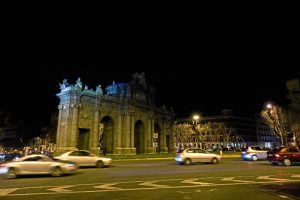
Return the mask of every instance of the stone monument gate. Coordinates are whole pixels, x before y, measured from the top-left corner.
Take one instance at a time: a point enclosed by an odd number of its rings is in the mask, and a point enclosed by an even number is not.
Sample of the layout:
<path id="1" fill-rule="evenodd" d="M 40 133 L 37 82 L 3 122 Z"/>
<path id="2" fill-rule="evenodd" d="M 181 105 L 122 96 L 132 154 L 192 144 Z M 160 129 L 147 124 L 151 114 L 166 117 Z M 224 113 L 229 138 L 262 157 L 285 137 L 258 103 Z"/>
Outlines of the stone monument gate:
<path id="1" fill-rule="evenodd" d="M 66 79 L 60 86 L 60 91 L 57 95 L 60 100 L 56 141 L 57 148 L 57 152 L 61 153 L 70 150 L 85 149 L 95 153 L 112 154 L 145 154 L 174 152 L 174 114 L 172 110 L 167 110 L 165 106 L 159 108 L 155 107 L 154 102 L 155 89 L 147 84 L 145 80 L 144 73 L 135 73 L 131 82 L 125 83 L 116 83 L 114 82 L 103 91 L 101 85 L 97 86 L 96 90 L 90 89 L 82 84 L 79 77 L 75 84 L 68 84 Z"/>

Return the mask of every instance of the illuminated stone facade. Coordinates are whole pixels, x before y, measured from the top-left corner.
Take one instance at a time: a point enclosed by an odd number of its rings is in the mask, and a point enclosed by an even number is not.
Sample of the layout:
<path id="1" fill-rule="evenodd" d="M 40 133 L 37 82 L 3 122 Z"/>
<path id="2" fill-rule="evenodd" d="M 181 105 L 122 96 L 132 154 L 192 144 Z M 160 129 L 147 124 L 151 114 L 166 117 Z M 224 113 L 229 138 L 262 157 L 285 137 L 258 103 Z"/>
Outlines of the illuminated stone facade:
<path id="1" fill-rule="evenodd" d="M 89 150 L 95 153 L 112 154 L 149 154 L 158 152 L 163 153 L 174 151 L 174 143 L 173 139 L 174 127 L 174 112 L 167 110 L 164 106 L 158 109 L 154 104 L 154 96 L 155 92 L 154 88 L 148 85 L 145 80 L 144 73 L 137 73 L 133 75 L 133 80 L 127 83 L 116 83 L 114 82 L 103 91 L 100 84 L 95 90 L 89 89 L 88 86 L 84 86 L 79 78 L 74 85 L 70 84 L 65 79 L 60 86 L 61 91 L 56 95 L 60 98 L 56 142 L 58 152 L 64 152 L 69 150 L 84 149 Z"/>

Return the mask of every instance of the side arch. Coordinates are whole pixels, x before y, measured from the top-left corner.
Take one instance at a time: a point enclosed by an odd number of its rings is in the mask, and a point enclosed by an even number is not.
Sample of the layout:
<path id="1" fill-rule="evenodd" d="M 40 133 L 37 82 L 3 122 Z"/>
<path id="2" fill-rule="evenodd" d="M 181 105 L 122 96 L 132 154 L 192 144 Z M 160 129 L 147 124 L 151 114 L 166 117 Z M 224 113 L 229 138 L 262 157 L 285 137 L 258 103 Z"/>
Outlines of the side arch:
<path id="1" fill-rule="evenodd" d="M 145 127 L 144 123 L 140 120 L 139 120 L 135 122 L 134 131 L 134 146 L 136 149 L 136 154 L 140 154 L 145 152 L 146 145 L 145 142 Z"/>
<path id="2" fill-rule="evenodd" d="M 115 146 L 114 145 L 114 131 L 115 133 L 114 126 L 114 122 L 112 118 L 108 116 L 106 116 L 102 118 L 100 122 L 103 126 L 102 125 L 103 130 L 101 131 L 100 132 L 99 140 L 100 150 L 104 154 L 113 154 Z"/>

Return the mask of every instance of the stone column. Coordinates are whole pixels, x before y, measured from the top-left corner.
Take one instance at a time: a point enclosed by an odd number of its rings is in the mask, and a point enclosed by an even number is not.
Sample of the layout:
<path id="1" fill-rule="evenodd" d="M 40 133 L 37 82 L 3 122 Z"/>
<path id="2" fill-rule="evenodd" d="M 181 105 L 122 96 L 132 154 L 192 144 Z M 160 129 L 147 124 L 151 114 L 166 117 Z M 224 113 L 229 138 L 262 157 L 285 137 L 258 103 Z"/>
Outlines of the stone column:
<path id="1" fill-rule="evenodd" d="M 154 153 L 153 140 L 153 132 L 154 126 L 153 121 L 151 117 L 150 116 L 147 120 L 147 124 L 146 128 L 147 126 L 146 137 L 146 145 L 147 153 Z"/>
<path id="2" fill-rule="evenodd" d="M 79 103 L 73 104 L 73 103 L 69 106 L 71 106 L 72 114 L 72 118 L 70 129 L 72 129 L 68 132 L 70 132 L 69 142 L 68 146 L 72 148 L 76 148 L 77 150 L 77 145 L 78 129 L 78 107 Z"/>
<path id="3" fill-rule="evenodd" d="M 57 148 L 61 147 L 62 145 L 62 141 L 61 134 L 62 136 L 61 130 L 62 129 L 61 126 L 62 121 L 61 123 L 62 113 L 62 105 L 59 105 L 58 108 L 59 109 L 58 120 L 57 128 L 56 139 Z"/>
<path id="4" fill-rule="evenodd" d="M 68 143 L 70 142 L 68 142 L 70 135 L 67 133 L 70 131 L 69 128 L 69 120 L 68 120 L 70 116 L 70 110 L 67 103 L 63 107 L 63 109 L 66 109 L 65 112 L 63 111 L 62 122 L 63 124 L 62 130 L 63 129 L 62 133 L 62 137 L 61 138 L 63 139 L 62 144 L 63 149 L 66 150 L 68 149 Z"/>
<path id="5" fill-rule="evenodd" d="M 162 124 L 161 134 L 160 143 L 160 151 L 161 153 L 165 153 L 167 152 L 166 141 L 166 121 L 164 120 Z"/>
<path id="6" fill-rule="evenodd" d="M 100 153 L 98 148 L 99 146 L 99 132 L 100 131 L 99 129 L 100 123 L 99 114 L 100 116 L 99 112 L 99 108 L 97 104 L 96 103 L 96 107 L 94 112 L 93 129 L 91 133 L 90 139 L 91 137 L 90 144 L 90 148 L 92 152 L 98 154 Z"/>
<path id="7" fill-rule="evenodd" d="M 125 141 L 125 148 L 129 148 L 130 146 L 130 138 L 131 128 L 130 124 L 131 125 L 130 121 L 130 117 L 129 113 L 125 116 L 126 124 L 126 128 L 125 139 L 124 137 Z"/>
<path id="8" fill-rule="evenodd" d="M 135 129 L 134 131 L 135 126 L 134 121 L 134 115 L 131 115 L 131 120 L 130 118 L 131 122 L 130 137 L 130 147 L 133 148 L 134 148 L 134 138 L 135 134 L 134 136 L 135 132 Z"/>
<path id="9" fill-rule="evenodd" d="M 117 147 L 121 148 L 122 146 L 121 141 L 122 143 L 122 133 L 121 135 L 122 131 L 121 132 L 122 128 L 122 115 L 120 114 L 118 115 L 117 124 Z"/>
<path id="10" fill-rule="evenodd" d="M 174 138 L 174 133 L 175 135 L 174 131 L 175 133 L 174 126 L 175 126 L 174 122 L 170 122 L 170 144 L 168 144 L 169 150 L 169 152 L 174 152 L 176 151 L 174 143 L 175 143 Z"/>
<path id="11" fill-rule="evenodd" d="M 116 120 L 116 127 L 115 125 L 116 129 L 115 131 L 116 133 L 116 143 L 115 154 L 119 154 L 118 155 L 122 154 L 122 117 L 121 113 L 118 113 Z"/>

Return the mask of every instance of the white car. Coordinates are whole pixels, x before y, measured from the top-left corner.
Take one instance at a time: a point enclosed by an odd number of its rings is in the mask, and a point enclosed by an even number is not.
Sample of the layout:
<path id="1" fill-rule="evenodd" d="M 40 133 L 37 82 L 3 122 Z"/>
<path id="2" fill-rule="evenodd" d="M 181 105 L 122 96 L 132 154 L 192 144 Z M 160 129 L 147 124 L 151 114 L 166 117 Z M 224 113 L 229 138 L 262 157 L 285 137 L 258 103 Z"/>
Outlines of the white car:
<path id="1" fill-rule="evenodd" d="M 111 166 L 112 160 L 111 158 L 100 157 L 88 151 L 84 150 L 78 150 L 74 151 L 70 151 L 63 154 L 53 158 L 57 160 L 69 161 L 75 164 L 80 167 L 83 167 L 94 166 L 99 168 Z"/>
<path id="2" fill-rule="evenodd" d="M 210 153 L 207 151 L 203 149 L 183 149 L 185 150 L 180 150 L 177 154 L 176 152 L 175 160 L 177 163 L 182 164 L 189 165 L 193 163 L 199 162 L 210 163 L 216 164 L 220 162 L 221 158 L 221 156 L 216 154 Z"/>
<path id="3" fill-rule="evenodd" d="M 20 175 L 36 175 L 49 174 L 52 176 L 61 176 L 65 174 L 69 174 L 73 173 L 77 170 L 77 166 L 71 163 L 67 162 L 58 162 L 47 156 L 42 154 L 38 154 L 34 155 L 31 155 L 19 158 L 9 162 L 0 164 L 0 173 L 5 174 L 7 178 L 15 178 Z"/>

